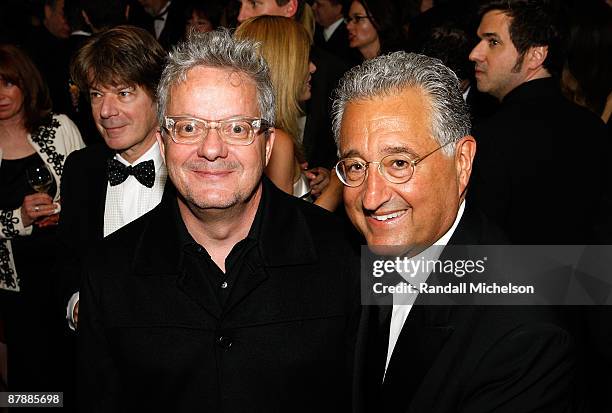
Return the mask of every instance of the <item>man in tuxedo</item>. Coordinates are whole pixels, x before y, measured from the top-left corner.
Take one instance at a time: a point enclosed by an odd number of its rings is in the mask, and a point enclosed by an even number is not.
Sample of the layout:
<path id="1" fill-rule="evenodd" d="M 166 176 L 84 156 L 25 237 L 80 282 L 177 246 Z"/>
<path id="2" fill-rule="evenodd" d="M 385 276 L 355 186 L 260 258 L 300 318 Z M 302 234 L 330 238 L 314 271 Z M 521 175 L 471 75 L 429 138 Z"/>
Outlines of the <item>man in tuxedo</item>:
<path id="1" fill-rule="evenodd" d="M 119 26 L 91 37 L 75 55 L 72 68 L 72 77 L 82 93 L 88 95 L 95 124 L 105 143 L 91 146 L 73 153 L 67 158 L 62 183 L 62 209 L 59 228 L 61 257 L 58 271 L 65 283 L 63 294 L 68 303 L 67 317 L 73 329 L 78 319 L 79 264 L 88 247 L 155 207 L 161 200 L 167 175 L 156 138 L 157 127 L 155 93 L 166 54 L 157 41 L 145 30 L 129 26 Z"/>
<path id="2" fill-rule="evenodd" d="M 408 258 L 432 251 L 431 245 L 499 244 L 504 242 L 502 235 L 464 201 L 477 145 L 470 135 L 470 117 L 455 74 L 438 60 L 421 55 L 396 52 L 366 62 L 346 75 L 339 86 L 334 115 L 335 132 L 341 158 L 336 168 L 339 177 L 345 185 L 344 200 L 350 219 L 364 236 L 371 251 Z M 424 305 L 427 294 L 419 293 L 413 305 L 405 304 L 399 294 L 393 296 L 393 305 L 367 305 L 363 310 L 356 350 L 354 401 L 356 411 L 387 412 L 564 412 L 571 395 L 572 339 L 547 310 L 522 307 Z M 425 273 L 424 279 L 427 283 L 438 275 Z"/>
<path id="3" fill-rule="evenodd" d="M 351 66 L 361 61 L 360 55 L 356 50 L 349 47 L 348 36 L 348 32 L 344 20 L 344 11 L 348 9 L 350 3 L 343 0 L 315 0 L 312 7 L 317 25 L 315 29 L 314 43 L 321 48 L 342 58 Z"/>
<path id="4" fill-rule="evenodd" d="M 274 143 L 275 100 L 267 66 L 251 41 L 234 39 L 227 30 L 197 34 L 171 54 L 158 88 L 160 133 L 158 139 L 175 192 L 168 193 L 157 208 L 103 240 L 91 253 L 84 267 L 79 332 L 79 395 L 82 411 L 263 412 L 334 412 L 347 410 L 350 404 L 350 372 L 359 305 L 355 262 L 341 229 L 332 214 L 280 191 L 262 175 Z"/>
<path id="5" fill-rule="evenodd" d="M 186 20 L 185 11 L 186 5 L 184 0 L 138 0 L 138 4 L 132 4 L 129 10 L 128 19 L 129 24 L 133 24 L 146 29 L 155 37 L 162 46 L 168 51 L 182 39 L 185 33 L 185 28 Z"/>

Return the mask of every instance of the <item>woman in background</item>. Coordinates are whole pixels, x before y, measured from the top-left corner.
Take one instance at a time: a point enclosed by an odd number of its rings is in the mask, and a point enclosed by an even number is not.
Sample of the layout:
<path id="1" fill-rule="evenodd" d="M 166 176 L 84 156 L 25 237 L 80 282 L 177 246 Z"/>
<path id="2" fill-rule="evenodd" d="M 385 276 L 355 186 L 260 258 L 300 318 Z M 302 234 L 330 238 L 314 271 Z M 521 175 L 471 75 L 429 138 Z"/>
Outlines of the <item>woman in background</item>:
<path id="1" fill-rule="evenodd" d="M 349 47 L 358 49 L 364 60 L 369 60 L 385 53 L 402 49 L 401 23 L 399 20 L 399 16 L 390 0 L 354 0 L 351 4 L 348 14 L 345 20 L 347 26 L 349 42 Z"/>
<path id="2" fill-rule="evenodd" d="M 240 25 L 235 33 L 236 38 L 256 40 L 261 43 L 260 52 L 268 64 L 276 99 L 275 140 L 270 160 L 265 170 L 266 175 L 283 191 L 305 199 L 309 197 L 309 190 L 308 180 L 303 173 L 300 166 L 304 161 L 301 139 L 304 125 L 300 126 L 300 119 L 303 115 L 300 103 L 310 98 L 310 79 L 316 68 L 309 60 L 310 42 L 309 36 L 302 25 L 289 18 L 277 16 L 258 16 L 247 20 Z"/>
<path id="3" fill-rule="evenodd" d="M 185 36 L 186 38 L 190 31 L 203 32 L 209 32 L 219 27 L 222 13 L 222 8 L 218 1 L 210 1 L 204 2 L 192 1 L 185 9 L 185 20 L 186 24 L 185 29 Z"/>
<path id="4" fill-rule="evenodd" d="M 58 282 L 50 277 L 55 257 L 55 226 L 58 220 L 60 179 L 65 158 L 70 152 L 84 147 L 79 131 L 65 115 L 52 114 L 49 92 L 34 64 L 21 50 L 11 45 L 0 45 L 0 149 L 2 156 L 0 167 L 0 312 L 4 323 L 8 355 L 8 387 L 10 391 L 50 391 L 58 389 L 58 372 L 53 363 L 58 356 L 56 330 L 62 332 L 63 322 L 60 312 L 55 320 L 52 309 L 56 307 L 52 294 Z M 47 168 L 52 178 L 38 194 L 28 181 L 27 171 L 35 167 Z"/>
<path id="5" fill-rule="evenodd" d="M 572 25 L 568 48 L 567 59 L 562 76 L 562 88 L 568 98 L 578 104 L 587 108 L 602 118 L 607 125 L 611 137 L 612 135 L 612 125 L 611 121 L 612 109 L 612 8 L 602 3 L 595 3 L 588 5 L 580 4 L 572 14 L 574 20 Z"/>

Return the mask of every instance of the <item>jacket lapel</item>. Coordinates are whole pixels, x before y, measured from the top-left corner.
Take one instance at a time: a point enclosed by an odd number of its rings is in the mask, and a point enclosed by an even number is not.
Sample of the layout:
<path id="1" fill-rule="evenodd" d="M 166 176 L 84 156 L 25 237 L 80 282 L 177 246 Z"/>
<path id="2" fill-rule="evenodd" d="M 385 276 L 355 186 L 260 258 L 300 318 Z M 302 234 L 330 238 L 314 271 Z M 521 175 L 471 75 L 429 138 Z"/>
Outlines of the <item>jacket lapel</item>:
<path id="1" fill-rule="evenodd" d="M 100 239 L 104 237 L 104 219 L 107 187 L 106 166 L 106 161 L 111 155 L 107 154 L 99 163 L 100 167 L 92 167 L 91 187 L 91 218 L 90 222 L 93 227 L 93 231 L 92 234 L 99 234 Z"/>
<path id="2" fill-rule="evenodd" d="M 163 275 L 176 277 L 176 285 L 187 297 L 213 316 L 218 319 L 221 315 L 221 308 L 214 293 L 214 289 L 208 284 L 208 280 L 200 274 L 199 269 L 190 268 L 182 262 L 182 242 L 179 235 L 180 215 L 178 211 L 177 201 L 174 189 L 168 180 L 162 201 L 147 217 L 146 225 L 139 240 L 132 266 L 135 276 Z"/>
<path id="3" fill-rule="evenodd" d="M 440 352 L 454 330 L 453 326 L 449 324 L 450 307 L 433 307 L 418 305 L 414 305 L 403 327 L 397 342 L 387 370 L 383 387 L 383 401 L 386 411 L 396 411 L 405 410 L 415 395 L 431 367 L 435 362 Z M 399 409 L 400 405 L 404 405 L 404 409 Z M 398 398 L 399 393 L 402 397 Z"/>

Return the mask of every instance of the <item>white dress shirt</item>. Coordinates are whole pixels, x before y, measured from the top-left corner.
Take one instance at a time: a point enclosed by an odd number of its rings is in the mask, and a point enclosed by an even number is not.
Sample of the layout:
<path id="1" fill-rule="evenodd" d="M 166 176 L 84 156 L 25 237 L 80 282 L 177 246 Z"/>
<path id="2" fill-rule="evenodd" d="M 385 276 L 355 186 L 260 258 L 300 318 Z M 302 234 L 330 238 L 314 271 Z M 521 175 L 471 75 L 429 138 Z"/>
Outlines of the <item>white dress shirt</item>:
<path id="1" fill-rule="evenodd" d="M 343 22 L 343 18 L 341 18 L 327 27 L 328 28 L 323 29 L 323 36 L 326 42 L 329 40 L 335 31 Z"/>
<path id="2" fill-rule="evenodd" d="M 167 10 L 171 3 L 171 1 L 168 1 L 164 7 L 160 10 L 157 16 L 154 21 L 154 25 L 155 37 L 158 40 L 165 26 L 167 18 Z"/>
<path id="3" fill-rule="evenodd" d="M 107 188 L 104 215 L 104 230 L 103 235 L 105 237 L 153 209 L 160 203 L 167 176 L 167 172 L 160 151 L 158 141 L 152 147 L 132 164 L 125 160 L 117 153 L 114 158 L 126 166 L 132 165 L 136 165 L 144 161 L 153 160 L 155 168 L 155 181 L 152 188 L 148 188 L 140 183 L 134 176 L 130 175 L 122 184 L 112 186 L 107 182 Z"/>
<path id="4" fill-rule="evenodd" d="M 160 152 L 159 145 L 156 141 L 152 147 L 132 164 L 122 158 L 118 153 L 114 158 L 125 165 L 136 165 L 143 161 L 153 160 L 155 169 L 155 181 L 152 188 L 148 188 L 140 183 L 134 176 L 130 175 L 122 184 L 111 186 L 107 182 L 106 203 L 105 201 L 103 235 L 105 237 L 155 208 L 161 201 L 167 177 L 167 171 Z M 67 318 L 71 329 L 75 329 L 73 313 L 76 304 L 79 300 L 79 292 L 75 292 L 69 300 L 67 308 Z"/>
<path id="5" fill-rule="evenodd" d="M 393 296 L 394 305 L 392 311 L 389 335 L 389 339 L 387 356 L 385 368 L 385 375 L 394 349 L 404 324 L 409 314 L 417 294 L 404 294 L 398 293 Z M 437 246 L 445 246 L 453 235 L 464 212 L 465 206 L 465 200 L 461 204 L 454 222 L 450 229 L 437 241 L 432 245 Z M 443 248 L 435 248 L 432 246 L 421 253 L 420 256 L 424 256 L 429 260 L 437 260 Z M 416 275 L 410 283 L 416 287 L 420 284 L 426 282 L 431 272 L 423 272 Z"/>

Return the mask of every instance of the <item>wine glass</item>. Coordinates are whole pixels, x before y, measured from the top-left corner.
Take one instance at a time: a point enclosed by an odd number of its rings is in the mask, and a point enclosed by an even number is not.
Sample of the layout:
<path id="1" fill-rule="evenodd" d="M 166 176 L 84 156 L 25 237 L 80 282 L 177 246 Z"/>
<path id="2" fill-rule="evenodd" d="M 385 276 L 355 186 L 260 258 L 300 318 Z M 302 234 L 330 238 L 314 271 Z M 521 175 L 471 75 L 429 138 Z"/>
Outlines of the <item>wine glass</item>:
<path id="1" fill-rule="evenodd" d="M 50 188 L 53 182 L 53 178 L 51 172 L 45 164 L 40 165 L 29 166 L 26 170 L 26 174 L 28 182 L 35 191 L 39 193 L 46 193 Z"/>

